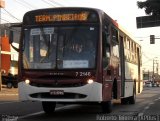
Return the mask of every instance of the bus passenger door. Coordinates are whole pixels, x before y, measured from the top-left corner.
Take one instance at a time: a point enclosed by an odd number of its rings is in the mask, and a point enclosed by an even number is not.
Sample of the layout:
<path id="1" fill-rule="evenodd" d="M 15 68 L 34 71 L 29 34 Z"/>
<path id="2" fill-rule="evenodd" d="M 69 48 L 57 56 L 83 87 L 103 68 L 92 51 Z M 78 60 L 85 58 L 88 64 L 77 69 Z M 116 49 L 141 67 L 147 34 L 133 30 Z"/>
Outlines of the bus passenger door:
<path id="1" fill-rule="evenodd" d="M 138 47 L 137 48 L 137 55 L 138 67 L 138 93 L 140 93 L 141 89 L 140 90 L 141 85 L 140 80 L 141 82 L 140 74 L 141 76 L 140 72 L 141 74 L 140 69 L 140 65 L 141 67 L 140 62 L 140 51 Z"/>
<path id="2" fill-rule="evenodd" d="M 124 49 L 124 44 L 123 40 L 124 42 L 123 38 L 124 39 L 121 35 L 120 38 L 120 69 L 121 83 L 121 96 L 124 97 L 125 90 L 124 92 L 125 88 L 125 62 Z"/>
<path id="3" fill-rule="evenodd" d="M 112 93 L 112 82 L 111 75 L 110 60 L 110 37 L 108 32 L 106 31 L 104 32 L 103 33 L 103 40 L 102 49 L 103 53 L 102 51 L 103 55 L 102 53 L 103 59 L 102 57 L 103 61 L 103 76 L 102 89 L 103 101 L 110 101 L 112 98 L 111 91 Z"/>

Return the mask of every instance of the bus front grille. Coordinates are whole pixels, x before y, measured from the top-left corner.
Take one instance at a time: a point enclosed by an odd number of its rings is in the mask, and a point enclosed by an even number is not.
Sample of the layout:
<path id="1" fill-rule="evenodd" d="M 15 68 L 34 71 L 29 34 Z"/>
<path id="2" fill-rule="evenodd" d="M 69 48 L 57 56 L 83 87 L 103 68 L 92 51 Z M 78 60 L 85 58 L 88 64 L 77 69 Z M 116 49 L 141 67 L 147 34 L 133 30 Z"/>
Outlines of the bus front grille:
<path id="1" fill-rule="evenodd" d="M 66 92 L 62 95 L 53 95 L 48 92 L 44 92 L 42 93 L 38 93 L 30 94 L 30 97 L 35 98 L 51 99 L 77 99 L 86 98 L 87 96 L 82 94 L 74 93 L 68 93 Z"/>

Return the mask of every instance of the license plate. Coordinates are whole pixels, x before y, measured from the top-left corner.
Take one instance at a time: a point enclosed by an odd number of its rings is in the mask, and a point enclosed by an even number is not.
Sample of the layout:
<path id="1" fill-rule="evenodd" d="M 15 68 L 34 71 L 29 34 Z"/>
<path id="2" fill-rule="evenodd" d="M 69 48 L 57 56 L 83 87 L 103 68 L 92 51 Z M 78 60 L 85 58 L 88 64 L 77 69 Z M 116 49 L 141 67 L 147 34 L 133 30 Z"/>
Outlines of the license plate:
<path id="1" fill-rule="evenodd" d="M 64 91 L 62 90 L 50 90 L 50 95 L 64 95 Z"/>

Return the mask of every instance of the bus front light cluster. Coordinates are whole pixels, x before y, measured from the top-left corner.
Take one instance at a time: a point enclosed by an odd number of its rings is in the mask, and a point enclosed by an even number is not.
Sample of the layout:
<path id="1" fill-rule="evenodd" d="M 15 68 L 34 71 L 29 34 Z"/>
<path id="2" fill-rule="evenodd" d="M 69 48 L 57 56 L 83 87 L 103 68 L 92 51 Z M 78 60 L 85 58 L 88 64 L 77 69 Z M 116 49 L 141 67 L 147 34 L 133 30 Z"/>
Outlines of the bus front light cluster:
<path id="1" fill-rule="evenodd" d="M 91 84 L 95 81 L 92 79 L 88 79 L 87 82 L 89 84 Z"/>
<path id="2" fill-rule="evenodd" d="M 26 84 L 30 84 L 30 80 L 28 79 L 26 79 L 25 82 Z"/>

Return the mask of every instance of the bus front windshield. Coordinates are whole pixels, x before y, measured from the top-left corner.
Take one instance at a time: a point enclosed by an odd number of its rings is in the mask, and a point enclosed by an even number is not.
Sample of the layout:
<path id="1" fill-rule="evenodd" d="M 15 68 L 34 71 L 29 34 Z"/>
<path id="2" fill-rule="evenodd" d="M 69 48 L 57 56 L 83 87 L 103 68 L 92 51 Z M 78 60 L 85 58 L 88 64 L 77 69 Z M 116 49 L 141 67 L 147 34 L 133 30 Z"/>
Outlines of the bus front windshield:
<path id="1" fill-rule="evenodd" d="M 95 68 L 96 64 L 96 59 L 98 35 L 98 27 L 94 26 L 77 26 L 73 27 L 43 27 L 25 28 L 24 31 L 24 36 L 23 59 L 23 65 L 24 69 L 58 69 L 89 68 Z"/>

